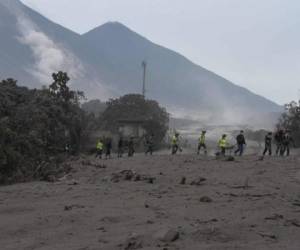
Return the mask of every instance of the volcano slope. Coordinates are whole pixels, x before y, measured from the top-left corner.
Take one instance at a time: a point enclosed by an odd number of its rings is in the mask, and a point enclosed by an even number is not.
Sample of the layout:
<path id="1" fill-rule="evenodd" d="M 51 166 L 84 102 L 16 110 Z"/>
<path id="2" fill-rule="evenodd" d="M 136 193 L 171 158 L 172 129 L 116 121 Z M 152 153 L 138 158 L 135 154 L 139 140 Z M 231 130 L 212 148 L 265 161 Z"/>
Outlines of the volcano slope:
<path id="1" fill-rule="evenodd" d="M 82 157 L 69 162 L 73 170 L 68 175 L 53 183 L 39 182 L 20 184 L 0 188 L 0 247 L 5 250 L 20 249 L 30 250 L 37 249 L 49 250 L 58 249 L 98 250 L 169 249 L 196 249 L 300 249 L 300 157 L 296 156 L 289 158 L 267 158 L 263 161 L 258 160 L 258 156 L 247 156 L 231 161 L 218 160 L 214 158 L 190 155 L 162 155 L 150 157 L 139 155 L 130 159 L 96 160 L 92 157 Z"/>

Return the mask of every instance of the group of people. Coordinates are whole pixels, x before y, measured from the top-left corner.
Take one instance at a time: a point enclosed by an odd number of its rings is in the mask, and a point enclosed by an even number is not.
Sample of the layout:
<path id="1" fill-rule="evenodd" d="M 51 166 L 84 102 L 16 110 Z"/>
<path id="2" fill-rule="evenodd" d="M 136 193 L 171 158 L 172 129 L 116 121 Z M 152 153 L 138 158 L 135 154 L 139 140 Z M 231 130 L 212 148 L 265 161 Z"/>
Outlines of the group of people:
<path id="1" fill-rule="evenodd" d="M 230 145 L 227 138 L 228 138 L 227 134 L 223 134 L 221 138 L 219 139 L 218 144 L 219 152 L 217 152 L 217 155 L 221 155 L 225 156 L 227 150 L 233 150 L 235 146 L 237 147 L 233 154 L 237 155 L 242 156 L 246 145 L 246 140 L 242 129 L 238 135 L 237 134 L 236 141 L 236 145 Z M 290 134 L 290 131 L 286 130 L 278 130 L 275 134 L 274 138 L 276 146 L 276 155 L 284 156 L 286 154 L 288 157 L 290 153 L 290 148 L 291 144 L 295 145 L 293 140 Z M 263 157 L 268 152 L 272 156 L 273 133 L 269 131 L 265 137 L 265 147 L 263 153 Z M 197 150 L 197 154 L 200 154 L 202 147 L 205 155 L 207 154 L 206 135 L 205 129 L 201 134 L 199 138 L 198 146 Z M 172 145 L 172 154 L 177 154 L 178 150 L 182 151 L 179 144 L 179 133 L 175 133 L 171 141 Z"/>
<path id="2" fill-rule="evenodd" d="M 117 156 L 118 158 L 122 158 L 125 152 L 127 151 L 128 158 L 129 157 L 133 157 L 135 152 L 135 144 L 134 137 L 130 137 L 129 140 L 124 140 L 123 137 L 120 137 L 117 144 Z M 112 149 L 112 140 L 111 138 L 108 138 L 104 139 L 100 139 L 97 141 L 96 148 L 96 158 L 98 158 L 102 159 L 102 158 L 105 153 L 105 159 L 111 159 Z M 153 154 L 154 146 L 154 135 L 152 134 L 150 135 L 145 137 L 144 146 L 145 144 L 145 153 L 146 155 L 150 154 L 151 155 Z"/>
<path id="3" fill-rule="evenodd" d="M 107 139 L 100 139 L 97 141 L 96 148 L 96 158 L 98 158 L 102 159 L 102 155 L 103 155 L 105 149 L 105 157 L 106 159 L 111 158 L 112 142 L 113 141 L 109 138 L 105 138 Z"/>
<path id="4" fill-rule="evenodd" d="M 278 130 L 273 137 L 273 132 L 268 132 L 265 137 L 265 147 L 263 153 L 264 157 L 267 153 L 272 156 L 272 149 L 273 141 L 275 141 L 276 149 L 276 155 L 284 156 L 285 155 L 289 156 L 290 152 L 290 147 L 292 143 L 295 146 L 293 139 L 290 135 L 290 131 L 286 130 Z M 232 151 L 236 146 L 236 150 L 234 151 L 234 155 L 242 156 L 244 152 L 246 144 L 246 140 L 242 129 L 236 137 L 236 145 L 230 145 L 227 134 L 223 134 L 217 143 L 219 150 L 216 154 L 218 155 L 225 156 L 228 150 Z M 110 159 L 112 151 L 112 138 L 107 138 L 105 139 L 99 139 L 96 146 L 97 153 L 96 154 L 96 158 L 102 159 L 104 152 L 105 154 L 105 159 Z M 118 141 L 118 145 L 117 154 L 118 158 L 122 158 L 126 150 L 127 150 L 128 157 L 133 157 L 135 150 L 135 144 L 133 136 L 126 142 L 121 136 Z M 154 150 L 154 136 L 155 135 L 151 134 L 144 137 L 145 154 L 148 155 L 148 154 L 152 155 Z M 179 134 L 180 133 L 176 132 L 171 139 L 171 154 L 173 155 L 177 154 L 178 151 L 182 151 L 180 144 Z M 197 150 L 197 154 L 200 155 L 202 148 L 205 155 L 207 155 L 206 132 L 207 131 L 203 130 L 199 138 Z"/>
<path id="5" fill-rule="evenodd" d="M 289 130 L 279 130 L 275 133 L 274 138 L 274 139 L 276 147 L 276 155 L 284 156 L 286 153 L 286 157 L 290 155 L 290 149 L 291 143 L 294 147 L 295 145 L 294 141 L 292 138 Z M 272 148 L 273 134 L 274 133 L 270 132 L 266 135 L 265 140 L 265 148 L 263 154 L 264 155 L 267 153 L 269 153 L 269 155 L 272 155 Z"/>

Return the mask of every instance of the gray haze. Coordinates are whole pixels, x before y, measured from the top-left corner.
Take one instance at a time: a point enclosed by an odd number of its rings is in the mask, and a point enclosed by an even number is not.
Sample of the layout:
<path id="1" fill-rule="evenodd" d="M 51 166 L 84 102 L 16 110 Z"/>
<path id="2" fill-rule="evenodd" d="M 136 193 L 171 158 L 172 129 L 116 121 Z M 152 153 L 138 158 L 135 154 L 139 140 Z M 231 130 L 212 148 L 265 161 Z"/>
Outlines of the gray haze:
<path id="1" fill-rule="evenodd" d="M 0 0 L 0 54 L 0 78 L 12 77 L 20 80 L 21 85 L 33 87 L 51 83 L 51 73 L 61 69 L 67 71 L 71 75 L 73 89 L 83 90 L 88 98 L 98 98 L 102 100 L 130 93 L 140 93 L 142 76 L 141 63 L 145 58 L 148 62 L 146 94 L 147 98 L 158 100 L 173 116 L 196 119 L 206 124 L 238 124 L 262 127 L 273 125 L 274 118 L 281 112 L 282 108 L 269 100 L 231 82 L 193 63 L 178 53 L 153 43 L 144 37 L 139 35 L 122 24 L 117 22 L 109 22 L 81 35 L 73 32 L 53 22 L 27 7 L 17 0 Z"/>
<path id="2" fill-rule="evenodd" d="M 128 1 L 118 0 L 78 0 L 74 1 L 68 0 L 21 0 L 26 4 L 42 13 L 51 19 L 79 33 L 83 33 L 108 21 L 119 21 L 155 42 L 179 52 L 198 64 L 215 72 L 234 82 L 281 104 L 297 98 L 300 85 L 300 63 L 299 59 L 300 53 L 300 33 L 299 29 L 300 19 L 300 2 L 296 0 L 193 0 L 186 1 L 178 0 L 132 0 Z"/>

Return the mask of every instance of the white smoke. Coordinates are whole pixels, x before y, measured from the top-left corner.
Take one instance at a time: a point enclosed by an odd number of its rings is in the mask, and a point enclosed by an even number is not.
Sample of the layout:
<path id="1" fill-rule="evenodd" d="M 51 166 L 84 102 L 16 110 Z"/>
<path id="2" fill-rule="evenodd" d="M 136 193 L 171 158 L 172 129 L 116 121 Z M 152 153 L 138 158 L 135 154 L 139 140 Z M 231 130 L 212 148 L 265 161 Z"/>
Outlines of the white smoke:
<path id="1" fill-rule="evenodd" d="M 78 90 L 84 90 L 87 98 L 96 98 L 104 101 L 114 96 L 117 91 L 110 88 L 98 79 L 100 78 L 91 74 L 91 69 L 87 70 L 87 68 L 73 52 L 62 44 L 57 43 L 43 32 L 23 11 L 22 7 L 16 1 L 5 0 L 4 4 L 12 14 L 16 16 L 17 19 L 17 23 L 20 34 L 17 38 L 19 42 L 29 47 L 33 53 L 34 65 L 24 65 L 24 68 L 42 85 L 48 85 L 53 81 L 51 76 L 53 72 L 63 71 L 67 72 L 71 79 L 70 83 L 72 88 Z"/>
<path id="2" fill-rule="evenodd" d="M 32 68 L 29 68 L 28 71 L 41 82 L 44 84 L 49 84 L 51 80 L 51 74 L 60 70 L 68 72 L 68 73 L 72 79 L 76 79 L 81 78 L 85 75 L 85 71 L 84 67 L 78 59 L 69 51 L 61 45 L 57 44 L 52 40 L 44 33 L 39 30 L 30 20 L 23 16 L 18 18 L 18 23 L 19 29 L 21 33 L 21 37 L 19 37 L 19 41 L 26 45 L 30 47 L 33 53 L 35 63 Z"/>

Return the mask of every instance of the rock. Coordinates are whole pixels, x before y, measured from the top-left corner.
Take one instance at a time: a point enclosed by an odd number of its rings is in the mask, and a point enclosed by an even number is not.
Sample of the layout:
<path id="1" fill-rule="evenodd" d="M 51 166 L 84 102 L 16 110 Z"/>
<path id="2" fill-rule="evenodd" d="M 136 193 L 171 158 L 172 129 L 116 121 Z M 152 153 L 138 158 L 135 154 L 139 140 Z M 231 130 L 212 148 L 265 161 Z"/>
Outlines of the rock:
<path id="1" fill-rule="evenodd" d="M 235 158 L 233 156 L 230 156 L 226 157 L 225 161 L 235 161 Z"/>
<path id="2" fill-rule="evenodd" d="M 73 180 L 68 181 L 67 184 L 68 185 L 79 185 L 79 182 L 73 179 Z"/>
<path id="3" fill-rule="evenodd" d="M 181 181 L 180 182 L 181 185 L 185 185 L 186 183 L 186 177 L 182 177 Z"/>
<path id="4" fill-rule="evenodd" d="M 277 214 L 275 214 L 271 216 L 265 218 L 265 220 L 276 220 L 283 219 L 283 215 Z"/>
<path id="5" fill-rule="evenodd" d="M 147 180 L 148 178 L 148 183 L 153 184 L 155 179 L 154 177 L 148 177 Z"/>
<path id="6" fill-rule="evenodd" d="M 195 222 L 198 224 L 208 224 L 218 222 L 218 219 L 212 218 L 214 219 L 206 220 L 202 220 L 204 221 L 198 220 Z"/>
<path id="7" fill-rule="evenodd" d="M 206 196 L 204 196 L 200 198 L 200 202 L 202 202 L 209 203 L 213 201 L 210 197 Z"/>
<path id="8" fill-rule="evenodd" d="M 259 232 L 258 234 L 264 238 L 266 237 L 267 238 L 273 239 L 277 239 L 277 236 L 273 234 L 264 232 Z"/>
<path id="9" fill-rule="evenodd" d="M 95 164 L 94 167 L 98 169 L 103 169 L 107 168 L 107 166 L 103 164 Z"/>
<path id="10" fill-rule="evenodd" d="M 50 182 L 53 183 L 57 181 L 58 180 L 55 175 L 47 175 L 49 176 L 45 176 L 44 181 Z"/>
<path id="11" fill-rule="evenodd" d="M 161 241 L 168 243 L 174 242 L 174 241 L 178 240 L 180 235 L 178 231 L 172 229 L 170 230 L 169 230 L 165 233 L 161 239 Z"/>
<path id="12" fill-rule="evenodd" d="M 122 175 L 124 180 L 132 180 L 134 176 L 134 172 L 131 170 L 125 170 L 121 172 L 121 176 Z"/>
<path id="13" fill-rule="evenodd" d="M 300 202 L 297 201 L 295 202 L 291 204 L 295 206 L 300 206 Z"/>
<path id="14" fill-rule="evenodd" d="M 69 211 L 73 209 L 74 208 L 76 208 L 80 209 L 85 208 L 85 206 L 79 205 L 68 205 L 70 206 L 65 206 L 64 209 L 65 211 Z"/>
<path id="15" fill-rule="evenodd" d="M 118 173 L 113 173 L 112 176 L 111 181 L 116 183 L 120 181 L 121 180 L 128 180 L 128 181 L 132 180 L 135 174 L 134 173 L 132 170 L 124 170 Z"/>
<path id="16" fill-rule="evenodd" d="M 140 236 L 134 236 L 130 237 L 130 238 L 126 240 L 125 244 L 122 244 L 122 248 L 125 250 L 132 250 L 141 249 L 143 248 L 143 244 L 142 237 Z"/>
<path id="17" fill-rule="evenodd" d="M 288 220 L 285 222 L 293 226 L 300 227 L 300 221 L 296 220 L 298 219 L 294 219 L 292 220 Z"/>
<path id="18" fill-rule="evenodd" d="M 106 232 L 105 228 L 104 227 L 100 227 L 95 230 L 99 231 Z"/>
<path id="19" fill-rule="evenodd" d="M 69 211 L 72 210 L 72 206 L 65 206 L 64 209 L 65 211 Z"/>
<path id="20" fill-rule="evenodd" d="M 192 181 L 190 185 L 198 185 L 198 186 L 203 184 L 204 181 L 205 183 L 206 179 L 207 178 L 199 177 L 198 178 Z"/>
<path id="21" fill-rule="evenodd" d="M 136 182 L 141 180 L 141 176 L 137 174 L 137 175 L 134 176 L 134 181 L 136 181 Z"/>
<path id="22" fill-rule="evenodd" d="M 148 183 L 149 183 L 153 184 L 155 179 L 154 177 L 146 176 L 147 175 L 142 175 L 138 174 L 131 170 L 124 170 L 118 173 L 113 173 L 111 178 L 110 179 L 111 181 L 115 183 L 119 182 L 123 180 L 124 181 L 134 181 L 136 182 L 141 181 L 145 181 Z"/>

